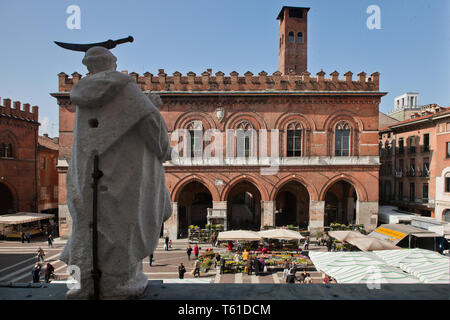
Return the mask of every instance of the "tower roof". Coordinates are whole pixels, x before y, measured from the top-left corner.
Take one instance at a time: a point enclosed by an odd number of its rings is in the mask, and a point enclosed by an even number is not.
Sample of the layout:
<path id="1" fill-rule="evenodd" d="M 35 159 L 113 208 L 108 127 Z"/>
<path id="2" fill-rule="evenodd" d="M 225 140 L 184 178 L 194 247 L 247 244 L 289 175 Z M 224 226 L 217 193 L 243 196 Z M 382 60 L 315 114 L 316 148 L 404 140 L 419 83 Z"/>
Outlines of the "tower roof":
<path id="1" fill-rule="evenodd" d="M 279 13 L 277 17 L 277 20 L 279 20 L 283 18 L 283 13 L 286 8 L 289 9 L 306 9 L 308 12 L 310 9 L 311 8 L 303 7 L 297 7 L 287 6 L 283 6 Z"/>

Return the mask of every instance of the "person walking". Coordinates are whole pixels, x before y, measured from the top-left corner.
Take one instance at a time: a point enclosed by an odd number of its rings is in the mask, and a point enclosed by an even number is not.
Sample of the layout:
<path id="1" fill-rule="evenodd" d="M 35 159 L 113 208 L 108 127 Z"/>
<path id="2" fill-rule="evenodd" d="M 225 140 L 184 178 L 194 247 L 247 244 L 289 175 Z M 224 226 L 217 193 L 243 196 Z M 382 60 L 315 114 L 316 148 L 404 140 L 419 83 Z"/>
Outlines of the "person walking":
<path id="1" fill-rule="evenodd" d="M 222 256 L 220 260 L 220 274 L 224 274 L 225 268 L 225 258 Z"/>
<path id="2" fill-rule="evenodd" d="M 310 238 L 308 235 L 305 240 L 304 247 L 303 245 L 303 250 L 309 250 Z"/>
<path id="3" fill-rule="evenodd" d="M 286 278 L 286 283 L 295 283 L 295 279 L 296 267 L 294 262 L 293 262 L 291 267 L 288 272 L 288 274 Z"/>
<path id="4" fill-rule="evenodd" d="M 52 249 L 53 245 L 53 239 L 51 234 L 49 232 L 48 234 L 48 238 L 47 239 L 49 248 L 51 247 Z"/>
<path id="5" fill-rule="evenodd" d="M 26 235 L 26 239 L 29 244 L 31 240 L 31 235 L 29 231 L 27 231 Z"/>
<path id="6" fill-rule="evenodd" d="M 326 241 L 326 245 L 329 253 L 331 250 L 333 242 L 331 238 L 331 237 L 328 236 L 327 240 Z"/>
<path id="7" fill-rule="evenodd" d="M 198 259 L 199 252 L 199 248 L 197 243 L 194 248 L 194 254 L 196 259 Z"/>
<path id="8" fill-rule="evenodd" d="M 250 252 L 245 249 L 244 250 L 243 254 L 242 252 L 242 257 L 244 261 L 247 261 L 249 257 L 250 253 Z"/>
<path id="9" fill-rule="evenodd" d="M 215 246 L 216 240 L 216 232 L 213 232 L 211 236 L 211 245 L 214 246 Z"/>
<path id="10" fill-rule="evenodd" d="M 45 274 L 45 282 L 48 283 L 49 283 L 49 280 L 52 275 L 54 276 L 54 267 L 49 263 L 47 263 Z"/>
<path id="11" fill-rule="evenodd" d="M 190 245 L 189 244 L 187 250 L 186 248 L 186 253 L 188 257 L 189 262 L 190 261 L 190 257 L 192 252 L 192 249 Z"/>
<path id="12" fill-rule="evenodd" d="M 21 242 L 24 243 L 25 241 L 25 233 L 23 232 L 21 232 Z"/>
<path id="13" fill-rule="evenodd" d="M 179 279 L 184 279 L 184 275 L 186 272 L 186 270 L 183 264 L 184 263 L 180 263 L 180 266 L 178 267 Z"/>
<path id="14" fill-rule="evenodd" d="M 252 272 L 253 258 L 252 260 L 251 258 L 247 260 L 246 269 L 247 267 L 247 274 L 250 275 L 252 274 Z"/>
<path id="15" fill-rule="evenodd" d="M 149 259 L 149 266 L 152 266 L 153 260 L 153 254 L 154 253 L 150 254 Z"/>
<path id="16" fill-rule="evenodd" d="M 39 283 L 40 281 L 40 275 L 41 267 L 37 261 L 32 270 L 32 282 L 35 283 Z"/>
<path id="17" fill-rule="evenodd" d="M 197 273 L 199 278 L 200 276 L 200 261 L 197 259 L 194 264 L 194 268 L 193 272 L 194 278 Z"/>
<path id="18" fill-rule="evenodd" d="M 37 258 L 38 262 L 37 260 L 38 264 L 40 262 L 44 263 L 44 258 L 45 254 L 43 249 L 41 248 L 39 248 L 37 254 Z"/>
<path id="19" fill-rule="evenodd" d="M 169 238 L 167 235 L 165 238 L 165 243 L 164 250 L 168 251 L 169 249 Z"/>
<path id="20" fill-rule="evenodd" d="M 285 260 L 283 272 L 283 279 L 286 279 L 287 276 L 289 271 L 289 263 L 286 258 Z"/>

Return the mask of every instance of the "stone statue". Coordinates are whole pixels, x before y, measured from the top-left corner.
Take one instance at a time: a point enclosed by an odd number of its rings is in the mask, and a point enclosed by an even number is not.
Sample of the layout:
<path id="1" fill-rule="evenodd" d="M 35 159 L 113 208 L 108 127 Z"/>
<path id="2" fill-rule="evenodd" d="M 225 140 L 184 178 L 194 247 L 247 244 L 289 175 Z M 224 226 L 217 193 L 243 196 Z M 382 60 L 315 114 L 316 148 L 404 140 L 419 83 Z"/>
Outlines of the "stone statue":
<path id="1" fill-rule="evenodd" d="M 101 272 L 99 299 L 118 299 L 138 297 L 144 292 L 148 281 L 142 270 L 142 260 L 153 253 L 157 245 L 162 225 L 172 214 L 172 206 L 170 196 L 166 187 L 163 162 L 170 159 L 171 150 L 166 125 L 154 102 L 160 103 L 157 96 L 148 97 L 141 91 L 132 77 L 116 71 L 116 57 L 108 50 L 102 47 L 92 47 L 86 53 L 82 63 L 87 66 L 90 74 L 74 85 L 70 95 L 71 101 L 77 105 L 72 156 L 67 175 L 67 203 L 73 222 L 71 235 L 61 255 L 60 259 L 70 265 L 74 265 L 80 268 L 80 288 L 68 290 L 67 298 L 80 299 L 91 298 L 93 293 L 92 227 L 93 198 L 92 177 L 94 156 L 99 155 L 99 169 L 104 173 L 98 184 L 98 265 Z"/>

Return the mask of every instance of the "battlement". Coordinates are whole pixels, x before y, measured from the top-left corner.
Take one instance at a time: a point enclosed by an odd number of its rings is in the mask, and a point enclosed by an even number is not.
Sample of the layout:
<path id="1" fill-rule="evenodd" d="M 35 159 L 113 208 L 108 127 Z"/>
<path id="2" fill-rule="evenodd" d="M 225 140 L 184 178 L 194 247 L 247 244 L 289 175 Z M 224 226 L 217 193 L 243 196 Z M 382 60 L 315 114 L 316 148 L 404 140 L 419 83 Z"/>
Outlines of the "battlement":
<path id="1" fill-rule="evenodd" d="M 326 73 L 322 71 L 318 72 L 315 77 L 311 77 L 309 72 L 304 72 L 300 75 L 295 74 L 283 75 L 278 70 L 271 75 L 269 75 L 263 70 L 256 76 L 248 70 L 242 77 L 235 71 L 231 72 L 229 76 L 225 76 L 224 72 L 218 71 L 213 76 L 211 68 L 197 76 L 194 72 L 189 72 L 184 76 L 178 71 L 174 72 L 172 76 L 168 76 L 163 69 L 159 69 L 157 76 L 146 71 L 142 76 L 134 72 L 129 73 L 136 81 L 139 87 L 144 91 L 171 91 L 175 92 L 184 91 L 222 91 L 226 92 L 239 91 L 373 91 L 379 91 L 379 72 L 372 73 L 370 77 L 367 77 L 365 72 L 358 73 L 356 81 L 352 79 L 353 73 L 350 71 L 344 74 L 344 79 L 339 79 L 339 74 L 336 70 L 330 74 L 331 78 L 325 78 Z M 63 72 L 58 75 L 59 79 L 59 92 L 69 92 L 74 84 L 75 84 L 83 77 L 78 72 L 73 73 L 71 78 Z M 126 75 L 129 71 L 121 71 Z"/>
<path id="2" fill-rule="evenodd" d="M 11 103 L 11 99 L 5 98 L 3 100 L 3 104 L 0 103 L 0 116 L 4 116 L 21 120 L 38 122 L 38 106 L 33 106 L 30 113 L 30 104 L 27 103 L 23 104 L 23 111 L 21 108 L 21 102 L 17 101 Z M 1 103 L 1 97 L 0 100 Z"/>

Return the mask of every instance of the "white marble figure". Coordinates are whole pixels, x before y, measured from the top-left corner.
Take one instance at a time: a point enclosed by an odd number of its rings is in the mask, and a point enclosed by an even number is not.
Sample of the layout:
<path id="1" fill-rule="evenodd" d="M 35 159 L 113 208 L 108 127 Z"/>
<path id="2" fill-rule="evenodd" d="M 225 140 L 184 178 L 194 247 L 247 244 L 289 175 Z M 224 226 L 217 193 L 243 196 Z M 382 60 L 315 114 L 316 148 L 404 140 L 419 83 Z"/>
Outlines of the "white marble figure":
<path id="1" fill-rule="evenodd" d="M 98 265 L 101 272 L 100 285 L 100 299 L 126 299 L 140 296 L 144 292 L 147 285 L 147 279 L 142 270 L 142 260 L 154 251 L 158 242 L 162 225 L 172 214 L 172 206 L 170 196 L 166 187 L 163 162 L 170 159 L 171 150 L 166 125 L 154 102 L 158 103 L 158 97 L 154 96 L 150 99 L 141 91 L 132 77 L 116 71 L 116 57 L 108 50 L 102 47 L 93 47 L 86 52 L 83 62 L 91 74 L 80 80 L 73 88 L 70 94 L 71 102 L 77 105 L 72 156 L 67 175 L 67 203 L 72 219 L 72 233 L 61 255 L 60 259 L 70 265 L 77 265 L 81 271 L 81 288 L 69 290 L 66 297 L 70 299 L 87 299 L 93 296 L 92 259 L 92 231 L 93 191 L 92 185 L 93 160 L 95 155 L 99 155 L 99 169 L 104 173 L 98 184 Z"/>

